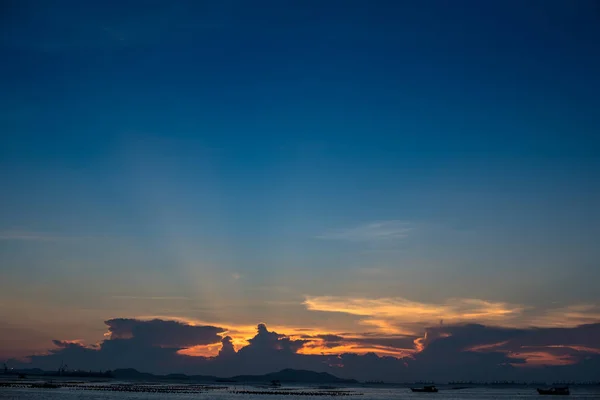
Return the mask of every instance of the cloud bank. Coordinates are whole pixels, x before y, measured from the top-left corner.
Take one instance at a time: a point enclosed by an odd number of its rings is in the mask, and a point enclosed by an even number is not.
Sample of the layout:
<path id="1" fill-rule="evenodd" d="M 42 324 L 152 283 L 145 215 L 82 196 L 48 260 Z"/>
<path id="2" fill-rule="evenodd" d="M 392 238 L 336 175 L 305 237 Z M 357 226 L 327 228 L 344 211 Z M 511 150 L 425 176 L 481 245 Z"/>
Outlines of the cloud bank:
<path id="1" fill-rule="evenodd" d="M 514 328 L 477 324 L 450 324 L 427 327 L 422 335 L 391 335 L 369 332 L 361 334 L 326 333 L 322 334 L 291 336 L 269 330 L 265 324 L 258 324 L 255 336 L 249 339 L 247 345 L 237 349 L 224 327 L 190 325 L 184 322 L 158 319 L 142 320 L 131 318 L 105 320 L 108 330 L 103 341 L 93 345 L 71 340 L 54 340 L 54 347 L 47 354 L 31 356 L 26 363 L 9 360 L 12 367 L 36 367 L 52 370 L 64 362 L 72 368 L 103 370 L 121 368 L 135 368 L 143 372 L 200 374 L 223 376 L 266 373 L 285 368 L 309 369 L 320 372 L 329 372 L 339 376 L 364 380 L 381 379 L 392 382 L 411 381 L 421 379 L 436 380 L 553 379 L 593 380 L 600 365 L 600 323 L 582 325 L 574 327 L 526 328 Z M 195 356 L 187 354 L 185 350 L 216 347 L 218 351 L 213 356 Z M 378 355 L 374 352 L 354 353 L 352 348 L 381 350 Z M 342 350 L 337 353 L 331 349 Z"/>

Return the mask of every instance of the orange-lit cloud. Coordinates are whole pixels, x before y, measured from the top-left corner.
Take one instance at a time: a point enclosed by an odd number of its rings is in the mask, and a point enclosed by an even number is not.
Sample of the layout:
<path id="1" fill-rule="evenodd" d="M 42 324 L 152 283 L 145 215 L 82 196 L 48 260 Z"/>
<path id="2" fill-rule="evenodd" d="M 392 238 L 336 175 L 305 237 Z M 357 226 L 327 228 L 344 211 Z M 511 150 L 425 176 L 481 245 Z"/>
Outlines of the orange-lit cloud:
<path id="1" fill-rule="evenodd" d="M 139 316 L 135 319 L 144 320 L 162 319 L 176 321 L 194 326 L 223 326 L 226 330 L 218 335 L 223 337 L 227 336 L 231 337 L 234 348 L 237 350 L 248 345 L 250 339 L 256 335 L 257 329 L 257 325 L 249 325 L 229 323 L 216 323 L 185 317 L 177 316 L 153 315 L 151 316 Z M 281 332 L 293 340 L 298 340 L 308 335 L 315 336 L 331 333 L 322 328 L 307 328 L 291 326 L 275 325 L 269 325 L 269 328 L 277 332 Z M 212 357 L 217 356 L 221 347 L 220 343 L 215 344 L 195 346 L 177 351 L 179 354 L 183 354 L 191 356 L 197 356 Z M 317 344 L 311 343 L 312 348 L 302 349 L 298 353 L 305 354 L 322 354 L 317 349 L 319 348 Z M 324 349 L 327 354 L 339 354 L 344 347 L 342 346 L 338 351 L 334 352 L 329 349 Z M 379 354 L 383 354 L 383 352 L 375 351 Z M 110 335 L 108 332 L 105 336 Z"/>
<path id="2" fill-rule="evenodd" d="M 420 352 L 424 350 L 428 343 L 434 340 L 446 338 L 451 336 L 451 334 L 450 333 L 442 332 L 437 332 L 432 339 L 430 332 L 426 330 L 423 337 L 418 338 L 414 340 L 415 351 Z"/>
<path id="3" fill-rule="evenodd" d="M 412 301 L 402 298 L 382 298 L 378 299 L 343 297 L 324 296 L 307 296 L 304 303 L 308 310 L 344 313 L 363 317 L 360 323 L 374 326 L 383 332 L 403 333 L 402 324 L 434 324 L 441 320 L 445 322 L 452 323 L 471 321 L 500 323 L 521 314 L 524 309 L 522 306 L 501 302 L 493 302 L 477 299 L 451 299 L 441 304 L 424 303 Z"/>
<path id="4" fill-rule="evenodd" d="M 307 310 L 344 313 L 358 317 L 356 328 L 343 334 L 344 339 L 338 343 L 321 340 L 319 336 L 335 333 L 317 326 L 309 329 L 300 327 L 268 324 L 270 328 L 277 332 L 283 333 L 292 340 L 311 339 L 298 350 L 299 354 L 321 354 L 330 355 L 346 353 L 364 354 L 372 352 L 382 356 L 407 357 L 424 350 L 430 341 L 444 338 L 451 334 L 436 330 L 436 336 L 428 339 L 427 326 L 438 326 L 441 319 L 448 325 L 465 322 L 490 324 L 500 326 L 513 327 L 529 325 L 523 321 L 530 315 L 524 314 L 524 307 L 503 302 L 494 302 L 477 299 L 451 299 L 439 304 L 412 301 L 402 298 L 384 298 L 376 299 L 328 296 L 306 296 L 304 303 Z M 223 326 L 225 330 L 218 334 L 222 337 L 229 336 L 234 347 L 238 350 L 248 345 L 250 339 L 256 335 L 256 325 L 217 323 L 178 316 L 145 316 L 138 319 L 150 319 L 159 318 L 175 320 L 192 325 L 204 325 Z M 586 306 L 572 306 L 564 308 L 547 311 L 538 318 L 538 322 L 545 322 L 546 326 L 563 326 L 557 321 L 563 317 L 571 324 L 582 319 L 586 321 L 593 316 L 594 307 Z M 364 342 L 361 325 L 378 335 L 391 336 L 420 336 L 411 340 L 412 344 L 400 347 L 376 343 Z M 523 356 L 532 352 L 529 363 L 537 365 L 547 361 L 552 365 L 569 362 L 568 358 L 551 355 L 543 356 L 540 350 L 522 350 L 514 353 Z M 178 353 L 192 356 L 214 357 L 218 355 L 221 345 L 217 343 L 181 349 Z M 501 349 L 505 342 L 480 344 L 464 349 L 468 351 L 487 352 L 499 351 L 507 353 L 516 349 Z"/>
<path id="5" fill-rule="evenodd" d="M 600 349 L 585 346 L 569 345 L 550 345 L 548 346 L 521 346 L 522 351 L 508 352 L 509 356 L 515 358 L 524 358 L 526 362 L 520 366 L 538 366 L 569 365 L 577 363 L 581 359 L 576 353 L 596 354 L 600 354 Z"/>
<path id="6" fill-rule="evenodd" d="M 374 345 L 366 345 L 359 342 L 353 342 L 351 338 L 342 344 L 334 346 L 328 346 L 322 341 L 311 342 L 304 345 L 298 352 L 299 354 L 312 355 L 335 355 L 347 353 L 363 354 L 370 353 L 374 353 L 380 356 L 391 356 L 401 358 L 408 356 L 414 353 L 415 349 L 400 349 L 388 346 Z"/>
<path id="7" fill-rule="evenodd" d="M 222 345 L 220 342 L 216 344 L 204 345 L 195 346 L 177 351 L 178 354 L 192 356 L 211 357 L 215 357 L 218 355 Z"/>
<path id="8" fill-rule="evenodd" d="M 73 344 L 78 345 L 84 345 L 84 341 L 81 339 L 74 339 L 72 340 L 55 340 L 53 341 L 55 345 L 59 346 L 64 346 Z"/>

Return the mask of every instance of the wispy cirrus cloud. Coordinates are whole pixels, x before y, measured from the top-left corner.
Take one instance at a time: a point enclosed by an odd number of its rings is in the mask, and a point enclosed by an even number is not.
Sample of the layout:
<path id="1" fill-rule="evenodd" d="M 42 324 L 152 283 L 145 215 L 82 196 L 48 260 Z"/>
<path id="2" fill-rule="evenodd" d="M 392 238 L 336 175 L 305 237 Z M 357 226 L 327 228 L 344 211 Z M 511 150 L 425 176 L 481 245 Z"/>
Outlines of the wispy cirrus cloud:
<path id="1" fill-rule="evenodd" d="M 335 240 L 357 242 L 375 242 L 397 240 L 407 237 L 409 233 L 413 228 L 409 222 L 398 220 L 390 220 L 386 221 L 376 221 L 350 228 L 328 230 L 315 238 L 326 240 Z"/>
<path id="2" fill-rule="evenodd" d="M 600 321 L 600 306 L 593 304 L 574 304 L 548 310 L 544 313 L 531 319 L 532 326 L 555 327 L 566 327 L 584 324 L 596 323 Z"/>
<path id="3" fill-rule="evenodd" d="M 0 240 L 7 241 L 54 241 L 70 239 L 67 237 L 49 233 L 36 232 L 22 231 L 0 231 Z"/>
<path id="4" fill-rule="evenodd" d="M 410 326 L 416 324 L 431 324 L 443 320 L 450 323 L 467 322 L 493 322 L 498 324 L 518 316 L 523 312 L 524 307 L 503 302 L 493 302 L 477 299 L 451 299 L 439 304 L 417 302 L 398 297 L 373 299 L 341 296 L 306 296 L 304 304 L 308 310 L 344 313 L 361 317 L 360 324 L 376 327 L 379 331 L 401 333 L 403 325 Z"/>
<path id="5" fill-rule="evenodd" d="M 506 327 L 521 328 L 537 327 L 542 328 L 567 328 L 600 322 L 600 307 L 588 304 L 576 304 L 550 309 L 542 309 L 504 302 L 490 301 L 480 299 L 454 298 L 438 303 L 428 303 L 413 301 L 401 297 L 373 298 L 342 296 L 305 296 L 304 305 L 308 310 L 341 313 L 357 316 L 359 324 L 374 327 L 377 331 L 392 334 L 415 334 L 427 326 L 435 326 L 440 320 L 447 324 L 474 323 Z"/>

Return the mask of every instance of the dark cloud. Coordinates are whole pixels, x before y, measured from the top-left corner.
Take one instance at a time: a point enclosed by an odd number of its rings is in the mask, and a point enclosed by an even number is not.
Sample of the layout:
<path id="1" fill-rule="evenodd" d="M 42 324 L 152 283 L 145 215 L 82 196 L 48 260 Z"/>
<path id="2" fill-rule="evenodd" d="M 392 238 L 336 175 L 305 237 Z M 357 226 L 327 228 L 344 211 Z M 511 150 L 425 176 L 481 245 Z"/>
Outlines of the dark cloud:
<path id="1" fill-rule="evenodd" d="M 235 356 L 236 352 L 230 336 L 226 336 L 221 340 L 222 346 L 218 356 L 222 358 L 226 358 L 230 357 Z"/>
<path id="2" fill-rule="evenodd" d="M 366 345 L 387 347 L 391 348 L 400 349 L 414 349 L 414 342 L 417 337 L 407 336 L 405 337 L 386 337 L 378 338 L 374 337 L 366 338 L 356 338 L 346 339 L 356 343 Z"/>
<path id="3" fill-rule="evenodd" d="M 449 379 L 471 379 L 490 380 L 490 377 L 499 376 L 512 379 L 520 379 L 527 377 L 538 379 L 545 379 L 556 373 L 553 379 L 584 379 L 584 375 L 591 379 L 590 372 L 580 368 L 582 361 L 596 358 L 600 349 L 600 324 L 584 325 L 572 328 L 534 328 L 524 329 L 492 327 L 474 324 L 465 325 L 441 326 L 428 328 L 421 343 L 425 348 L 406 363 L 412 373 L 430 374 L 438 376 L 445 376 Z M 542 368 L 522 368 L 523 365 L 543 360 L 546 365 Z M 550 365 L 563 362 L 570 365 Z"/>
<path id="4" fill-rule="evenodd" d="M 350 337 L 344 334 L 305 335 L 298 341 L 284 334 L 271 331 L 263 324 L 258 325 L 256 334 L 247 345 L 236 352 L 230 336 L 218 336 L 226 329 L 212 326 L 193 326 L 173 321 L 141 321 L 133 319 L 113 319 L 106 322 L 111 336 L 96 346 L 86 346 L 76 341 L 60 340 L 52 341 L 55 347 L 44 356 L 33 356 L 27 366 L 55 370 L 63 361 L 73 368 L 94 369 L 135 368 L 145 372 L 167 373 L 174 372 L 228 376 L 240 374 L 262 374 L 286 368 L 306 369 L 321 372 L 329 372 L 342 377 L 364 379 L 382 379 L 387 381 L 442 380 L 493 380 L 497 379 L 592 380 L 600 364 L 600 323 L 570 328 L 535 328 L 527 329 L 503 328 L 473 324 L 429 327 L 421 338 L 410 336 L 391 336 L 370 334 Z M 416 347 L 419 351 L 402 358 L 373 354 L 306 355 L 297 353 L 304 345 L 330 347 L 347 345 L 377 348 L 408 349 Z M 217 357 L 192 357 L 178 352 L 186 347 L 219 343 L 222 347 Z M 554 363 L 540 368 L 534 365 Z M 527 364 L 534 367 L 522 368 Z"/>
<path id="5" fill-rule="evenodd" d="M 249 345 L 241 349 L 239 353 L 252 352 L 265 352 L 282 351 L 290 353 L 296 353 L 309 340 L 293 340 L 286 336 L 273 331 L 269 332 L 265 324 L 259 324 L 257 327 L 257 332 L 256 336 L 249 340 Z"/>
<path id="6" fill-rule="evenodd" d="M 205 345 L 221 342 L 221 337 L 217 334 L 225 332 L 225 329 L 212 326 L 194 326 L 175 321 L 166 321 L 157 319 L 149 321 L 144 321 L 133 319 L 124 319 L 113 319 L 105 321 L 110 333 L 110 339 L 133 339 L 140 343 L 152 346 L 170 347 L 179 349 L 199 345 Z"/>
<path id="7" fill-rule="evenodd" d="M 82 347 L 86 347 L 80 343 L 76 341 L 60 340 L 52 340 L 52 342 L 56 347 L 65 349 L 63 348 Z"/>
<path id="8" fill-rule="evenodd" d="M 592 353 L 594 348 L 600 351 L 600 323 L 596 324 L 583 325 L 573 328 L 533 328 L 525 329 L 490 327 L 476 324 L 433 327 L 426 330 L 425 338 L 421 341 L 425 348 L 424 352 L 457 351 L 498 352 L 515 352 L 530 348 L 571 348 L 580 351 L 587 349 Z"/>
<path id="9" fill-rule="evenodd" d="M 340 342 L 344 340 L 344 339 L 342 336 L 330 334 L 320 334 L 322 335 L 317 335 L 312 337 L 317 338 L 324 340 L 322 341 L 331 342 Z"/>

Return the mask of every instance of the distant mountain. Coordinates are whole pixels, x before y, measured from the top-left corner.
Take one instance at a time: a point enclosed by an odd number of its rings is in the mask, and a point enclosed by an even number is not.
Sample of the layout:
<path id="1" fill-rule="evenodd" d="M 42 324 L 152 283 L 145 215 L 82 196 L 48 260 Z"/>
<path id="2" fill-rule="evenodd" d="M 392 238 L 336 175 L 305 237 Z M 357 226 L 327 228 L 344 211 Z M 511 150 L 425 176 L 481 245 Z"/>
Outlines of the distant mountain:
<path id="1" fill-rule="evenodd" d="M 232 379 L 241 382 L 268 382 L 276 380 L 283 382 L 312 383 L 357 383 L 357 381 L 352 379 L 342 379 L 328 373 L 322 372 L 322 373 L 306 370 L 285 369 L 280 371 L 263 375 L 241 375 L 233 377 Z"/>
<path id="2" fill-rule="evenodd" d="M 126 380 L 183 380 L 206 381 L 217 381 L 219 378 L 215 376 L 193 375 L 178 374 L 158 375 L 147 373 L 140 372 L 135 369 L 129 368 L 127 369 L 117 369 L 112 372 L 114 377 L 117 379 Z"/>
<path id="3" fill-rule="evenodd" d="M 318 383 L 322 384 L 329 383 L 357 383 L 357 381 L 352 379 L 342 379 L 328 373 L 322 372 L 322 373 L 306 370 L 285 369 L 278 372 L 270 373 L 262 375 L 241 375 L 228 378 L 222 378 L 214 376 L 177 374 L 157 375 L 150 373 L 144 373 L 132 368 L 118 369 L 109 372 L 111 377 L 120 380 L 142 380 L 146 381 L 159 380 L 182 380 L 212 382 L 267 382 L 276 381 L 292 383 Z M 49 373 L 38 369 L 30 369 L 17 371 L 33 375 L 45 375 Z"/>
<path id="4" fill-rule="evenodd" d="M 129 380 L 130 379 L 136 380 L 147 379 L 153 379 L 159 377 L 150 373 L 146 373 L 140 372 L 135 369 L 131 368 L 126 369 L 117 369 L 113 371 L 113 376 L 117 379 Z"/>

